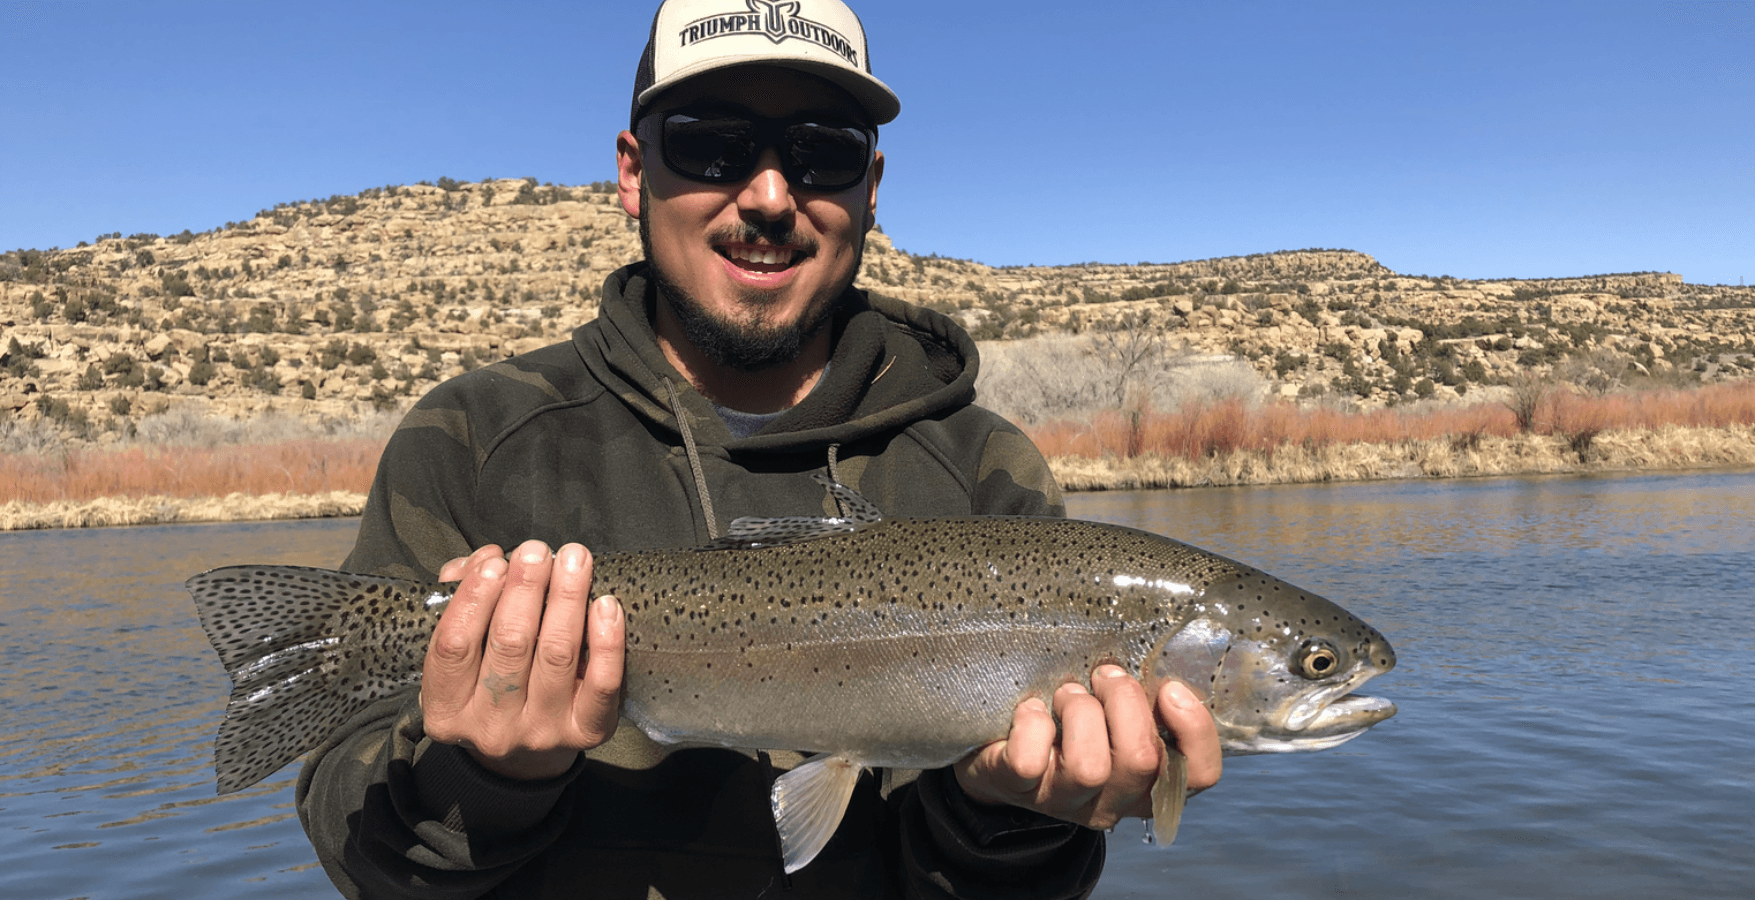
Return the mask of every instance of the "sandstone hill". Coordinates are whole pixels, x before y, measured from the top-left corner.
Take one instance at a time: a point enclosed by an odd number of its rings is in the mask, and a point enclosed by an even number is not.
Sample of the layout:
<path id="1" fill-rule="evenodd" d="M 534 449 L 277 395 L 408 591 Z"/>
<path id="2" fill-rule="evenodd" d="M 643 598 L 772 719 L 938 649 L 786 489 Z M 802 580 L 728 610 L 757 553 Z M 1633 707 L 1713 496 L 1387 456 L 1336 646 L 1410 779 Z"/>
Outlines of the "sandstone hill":
<path id="1" fill-rule="evenodd" d="M 534 180 L 440 181 L 280 205 L 210 232 L 169 236 L 109 234 L 75 248 L 0 253 L 0 418 L 52 422 L 80 440 L 107 442 L 145 415 L 195 403 L 211 413 L 240 417 L 272 410 L 337 422 L 400 406 L 446 377 L 559 339 L 596 313 L 596 296 L 606 274 L 639 256 L 638 236 L 607 183 L 573 187 L 539 184 Z M 1305 250 L 1166 264 L 1003 267 L 904 252 L 874 233 L 860 277 L 862 287 L 950 312 L 984 342 L 1062 334 L 1105 337 L 1108 347 L 1175 345 L 1182 353 L 1246 360 L 1281 396 L 1374 405 L 1455 398 L 1528 371 L 1599 390 L 1644 379 L 1679 385 L 1755 377 L 1755 288 L 1689 285 L 1673 274 L 1643 273 L 1534 280 L 1475 281 L 1395 273 L 1361 252 Z"/>

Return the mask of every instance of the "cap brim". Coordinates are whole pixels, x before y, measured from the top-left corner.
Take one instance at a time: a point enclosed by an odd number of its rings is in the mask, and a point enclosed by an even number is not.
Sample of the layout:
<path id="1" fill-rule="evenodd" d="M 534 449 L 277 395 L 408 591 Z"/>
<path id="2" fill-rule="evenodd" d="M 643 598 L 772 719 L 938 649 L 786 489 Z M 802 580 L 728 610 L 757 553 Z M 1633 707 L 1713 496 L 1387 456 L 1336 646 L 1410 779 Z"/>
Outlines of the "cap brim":
<path id="1" fill-rule="evenodd" d="M 894 120 L 900 113 L 900 100 L 888 86 L 874 77 L 841 65 L 796 58 L 768 59 L 753 59 L 746 55 L 704 59 L 680 69 L 640 93 L 636 100 L 643 111 L 663 92 L 688 80 L 714 71 L 747 66 L 768 66 L 796 70 L 822 78 L 845 90 L 866 113 L 872 125 L 884 125 Z"/>

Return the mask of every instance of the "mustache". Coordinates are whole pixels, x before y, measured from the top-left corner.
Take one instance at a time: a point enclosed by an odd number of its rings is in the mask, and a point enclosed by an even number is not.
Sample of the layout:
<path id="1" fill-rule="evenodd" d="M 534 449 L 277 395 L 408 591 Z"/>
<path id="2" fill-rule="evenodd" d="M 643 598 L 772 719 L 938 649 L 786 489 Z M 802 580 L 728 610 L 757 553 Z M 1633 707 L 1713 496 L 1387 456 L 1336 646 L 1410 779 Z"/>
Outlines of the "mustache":
<path id="1" fill-rule="evenodd" d="M 766 222 L 759 224 L 741 220 L 736 224 L 719 227 L 708 233 L 708 241 L 712 244 L 732 243 L 753 244 L 763 244 L 794 247 L 806 255 L 814 255 L 818 248 L 816 240 L 798 231 L 787 221 Z"/>

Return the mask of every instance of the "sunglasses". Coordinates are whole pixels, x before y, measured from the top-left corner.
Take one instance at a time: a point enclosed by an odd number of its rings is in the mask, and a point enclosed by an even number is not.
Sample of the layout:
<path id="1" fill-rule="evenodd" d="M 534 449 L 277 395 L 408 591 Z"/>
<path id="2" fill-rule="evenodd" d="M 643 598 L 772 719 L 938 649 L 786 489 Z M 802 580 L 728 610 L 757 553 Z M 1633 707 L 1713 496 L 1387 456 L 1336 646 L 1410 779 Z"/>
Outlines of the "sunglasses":
<path id="1" fill-rule="evenodd" d="M 717 184 L 741 182 L 752 174 L 765 148 L 776 147 L 782 172 L 791 186 L 829 193 L 849 188 L 863 180 L 874 158 L 876 133 L 868 127 L 817 117 L 786 119 L 753 119 L 733 114 L 672 112 L 648 116 L 639 123 L 637 135 L 643 143 L 657 138 L 665 164 L 678 175 L 699 182 Z"/>

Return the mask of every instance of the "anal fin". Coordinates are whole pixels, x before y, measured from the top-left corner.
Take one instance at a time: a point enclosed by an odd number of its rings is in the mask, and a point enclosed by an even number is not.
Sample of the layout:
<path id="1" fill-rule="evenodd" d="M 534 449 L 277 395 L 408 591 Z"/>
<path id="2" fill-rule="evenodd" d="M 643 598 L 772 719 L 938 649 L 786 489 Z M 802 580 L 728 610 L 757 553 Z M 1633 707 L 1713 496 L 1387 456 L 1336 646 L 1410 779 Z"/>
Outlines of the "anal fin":
<path id="1" fill-rule="evenodd" d="M 1174 748 L 1167 747 L 1163 766 L 1151 792 L 1153 812 L 1151 824 L 1151 842 L 1161 847 L 1169 846 L 1176 837 L 1187 794 L 1187 758 Z"/>
<path id="2" fill-rule="evenodd" d="M 838 828 L 864 766 L 841 755 L 818 754 L 778 778 L 772 788 L 771 804 L 780 840 L 785 870 L 789 874 L 803 868 L 823 849 Z"/>

